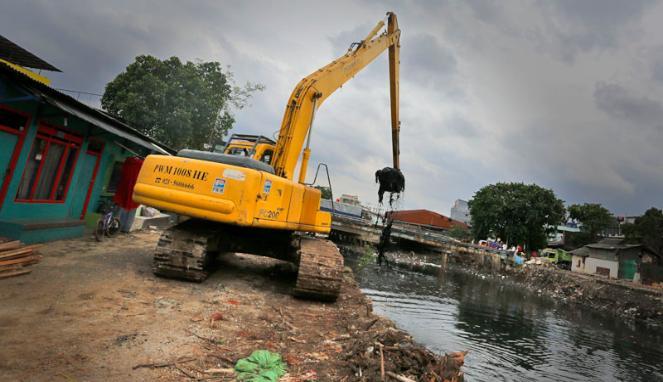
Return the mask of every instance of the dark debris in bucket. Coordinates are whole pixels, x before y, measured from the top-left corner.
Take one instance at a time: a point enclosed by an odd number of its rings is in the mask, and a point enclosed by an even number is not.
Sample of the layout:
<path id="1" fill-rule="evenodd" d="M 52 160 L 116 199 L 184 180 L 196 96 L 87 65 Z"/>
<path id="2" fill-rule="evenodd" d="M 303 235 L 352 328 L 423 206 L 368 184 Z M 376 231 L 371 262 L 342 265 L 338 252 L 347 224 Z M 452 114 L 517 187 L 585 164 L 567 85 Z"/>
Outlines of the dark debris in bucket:
<path id="1" fill-rule="evenodd" d="M 378 191 L 379 203 L 382 205 L 384 193 L 389 191 L 390 195 L 389 204 L 391 206 L 394 200 L 394 196 L 396 196 L 396 201 L 399 197 L 401 192 L 404 192 L 405 184 L 404 176 L 400 170 L 392 167 L 386 167 L 375 172 L 375 177 L 376 181 L 380 186 Z"/>

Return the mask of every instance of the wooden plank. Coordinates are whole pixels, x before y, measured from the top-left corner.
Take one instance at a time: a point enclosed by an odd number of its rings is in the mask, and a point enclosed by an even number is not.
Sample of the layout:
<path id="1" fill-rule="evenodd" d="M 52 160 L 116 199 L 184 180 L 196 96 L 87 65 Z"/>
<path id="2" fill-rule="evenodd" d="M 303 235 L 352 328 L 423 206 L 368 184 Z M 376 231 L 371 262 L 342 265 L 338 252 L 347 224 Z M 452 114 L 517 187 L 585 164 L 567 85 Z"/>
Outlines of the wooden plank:
<path id="1" fill-rule="evenodd" d="M 7 272 L 19 270 L 25 268 L 21 265 L 19 264 L 17 265 L 13 265 L 2 267 L 0 267 L 0 274 Z"/>
<path id="2" fill-rule="evenodd" d="M 18 248 L 21 246 L 21 242 L 17 240 L 13 240 L 15 241 L 10 241 L 1 243 L 0 246 L 0 251 L 10 250 Z"/>
<path id="3" fill-rule="evenodd" d="M 0 251 L 0 260 L 6 260 L 15 258 L 20 257 L 24 257 L 29 255 L 33 253 L 33 250 L 30 248 L 22 248 L 20 249 L 19 249 L 2 253 Z"/>
<path id="4" fill-rule="evenodd" d="M 0 261 L 0 267 L 8 265 L 21 264 L 30 264 L 38 262 L 41 258 L 38 256 L 27 256 L 29 257 L 24 257 L 16 259 L 4 260 L 6 261 Z"/>
<path id="5" fill-rule="evenodd" d="M 16 270 L 18 271 L 0 273 L 0 279 L 3 279 L 17 276 L 30 273 L 33 270 L 27 269 L 23 269 L 25 270 Z"/>
<path id="6" fill-rule="evenodd" d="M 0 252 L 0 258 L 5 255 L 10 255 L 17 251 L 27 250 L 28 249 L 34 251 L 41 247 L 41 245 L 37 244 L 33 245 L 29 245 L 23 247 L 11 250 L 8 250 Z"/>

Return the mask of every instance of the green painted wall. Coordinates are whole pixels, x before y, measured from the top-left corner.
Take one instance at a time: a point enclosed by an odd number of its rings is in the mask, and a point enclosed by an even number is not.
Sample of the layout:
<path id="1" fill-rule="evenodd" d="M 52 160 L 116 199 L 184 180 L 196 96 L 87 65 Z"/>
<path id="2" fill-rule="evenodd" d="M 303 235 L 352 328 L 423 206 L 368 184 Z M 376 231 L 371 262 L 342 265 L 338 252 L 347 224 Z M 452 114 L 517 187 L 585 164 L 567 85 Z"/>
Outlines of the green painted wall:
<path id="1" fill-rule="evenodd" d="M 44 242 L 68 238 L 78 237 L 84 234 L 85 230 L 83 225 L 64 227 L 53 227 L 45 229 L 26 230 L 21 224 L 9 222 L 0 221 L 0 233 L 4 236 L 11 238 L 20 240 L 27 244 Z"/>

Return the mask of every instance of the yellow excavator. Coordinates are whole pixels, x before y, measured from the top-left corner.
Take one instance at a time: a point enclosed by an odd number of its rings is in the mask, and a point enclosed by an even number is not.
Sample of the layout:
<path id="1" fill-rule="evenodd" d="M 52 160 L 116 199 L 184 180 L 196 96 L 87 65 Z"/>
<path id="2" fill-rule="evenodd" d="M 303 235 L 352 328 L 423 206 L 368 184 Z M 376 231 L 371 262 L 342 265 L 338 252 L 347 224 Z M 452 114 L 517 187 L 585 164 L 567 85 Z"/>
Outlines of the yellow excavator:
<path id="1" fill-rule="evenodd" d="M 184 215 L 191 218 L 163 232 L 154 253 L 153 271 L 159 276 L 201 281 L 208 276 L 210 263 L 218 253 L 235 252 L 267 256 L 292 262 L 299 266 L 294 295 L 321 300 L 335 300 L 340 292 L 343 268 L 343 258 L 338 249 L 331 241 L 319 238 L 314 234 L 329 234 L 331 227 L 331 214 L 320 210 L 321 191 L 305 183 L 310 151 L 311 130 L 316 111 L 327 98 L 383 52 L 389 49 L 389 67 L 393 163 L 394 169 L 399 173 L 399 31 L 396 14 L 389 12 L 387 16 L 387 27 L 381 20 L 362 41 L 351 45 L 347 53 L 301 80 L 294 89 L 288 101 L 277 140 L 245 139 L 239 136 L 227 145 L 224 154 L 185 149 L 178 152 L 177 156 L 151 155 L 146 158 L 138 177 L 133 196 L 135 202 Z M 297 181 L 293 180 L 298 162 L 300 167 Z M 267 160 L 263 155 L 266 151 L 270 155 Z"/>

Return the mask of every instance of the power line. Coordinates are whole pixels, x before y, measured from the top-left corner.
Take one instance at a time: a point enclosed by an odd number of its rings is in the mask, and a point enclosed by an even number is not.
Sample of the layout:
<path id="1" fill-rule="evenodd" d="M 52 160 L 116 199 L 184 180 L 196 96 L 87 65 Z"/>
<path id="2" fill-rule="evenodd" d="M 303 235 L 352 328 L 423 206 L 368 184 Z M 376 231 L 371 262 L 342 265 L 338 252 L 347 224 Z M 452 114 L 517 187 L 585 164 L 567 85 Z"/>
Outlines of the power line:
<path id="1" fill-rule="evenodd" d="M 86 95 L 95 96 L 100 98 L 104 95 L 90 92 L 75 90 L 66 89 L 60 88 L 56 88 L 56 90 L 64 92 L 73 93 L 77 94 L 77 99 L 82 94 Z"/>

